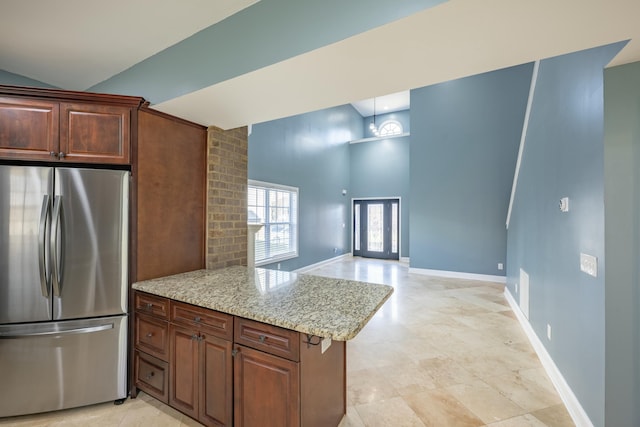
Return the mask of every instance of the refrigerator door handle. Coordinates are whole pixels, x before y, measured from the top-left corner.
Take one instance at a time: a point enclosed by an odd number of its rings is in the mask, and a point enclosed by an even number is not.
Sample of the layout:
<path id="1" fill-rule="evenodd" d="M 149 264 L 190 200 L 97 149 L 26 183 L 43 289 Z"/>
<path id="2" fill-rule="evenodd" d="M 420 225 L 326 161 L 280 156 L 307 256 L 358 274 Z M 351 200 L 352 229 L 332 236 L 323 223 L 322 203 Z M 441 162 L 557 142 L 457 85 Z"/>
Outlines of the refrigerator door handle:
<path id="1" fill-rule="evenodd" d="M 77 334 L 90 333 L 114 329 L 114 323 L 107 323 L 109 324 L 80 328 L 75 328 L 59 330 L 41 331 L 28 332 L 4 333 L 0 333 L 0 339 L 15 339 L 37 337 L 45 336 L 52 337 L 57 337 L 66 335 Z"/>
<path id="2" fill-rule="evenodd" d="M 62 196 L 55 196 L 54 201 L 50 239 L 50 256 L 53 269 L 52 279 L 54 296 L 61 297 L 62 268 L 63 263 L 62 263 L 64 240 L 64 234 L 59 232 L 61 225 Z M 58 240 L 58 234 L 60 234 L 60 243 Z M 61 249 L 59 254 L 57 249 Z"/>
<path id="3" fill-rule="evenodd" d="M 50 210 L 50 197 L 47 193 L 43 198 L 39 224 L 38 254 L 39 256 L 39 272 L 42 295 L 48 299 L 49 295 L 50 273 L 46 255 L 46 235 L 48 223 L 48 219 Z"/>

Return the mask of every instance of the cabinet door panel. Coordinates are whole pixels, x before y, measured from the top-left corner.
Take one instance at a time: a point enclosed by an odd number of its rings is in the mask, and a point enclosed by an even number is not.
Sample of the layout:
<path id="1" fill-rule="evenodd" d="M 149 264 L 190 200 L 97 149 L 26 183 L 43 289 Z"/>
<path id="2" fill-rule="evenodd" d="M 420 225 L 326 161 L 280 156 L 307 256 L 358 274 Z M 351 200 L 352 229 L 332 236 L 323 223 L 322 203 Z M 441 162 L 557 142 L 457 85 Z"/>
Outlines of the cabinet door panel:
<path id="1" fill-rule="evenodd" d="M 201 381 L 200 388 L 200 421 L 206 424 L 231 426 L 233 417 L 233 377 L 232 346 L 231 342 L 212 336 L 205 336 L 204 340 L 200 342 L 200 356 L 201 372 L 200 377 Z"/>
<path id="2" fill-rule="evenodd" d="M 194 418 L 198 417 L 198 356 L 199 343 L 197 339 L 197 333 L 192 330 L 177 327 L 171 324 L 170 329 L 170 391 L 169 402 L 171 406 Z"/>
<path id="3" fill-rule="evenodd" d="M 60 150 L 64 155 L 63 159 L 70 161 L 124 164 L 128 164 L 130 160 L 130 121 L 131 109 L 127 107 L 107 105 L 61 103 L 61 109 L 62 119 L 60 127 Z"/>
<path id="4" fill-rule="evenodd" d="M 236 346 L 237 353 L 234 362 L 234 407 L 235 427 L 295 427 L 300 425 L 299 364 L 295 362 L 242 346 Z"/>
<path id="5" fill-rule="evenodd" d="M 50 153 L 58 151 L 59 107 L 57 103 L 44 101 L 6 98 L 0 98 L 0 157 L 35 159 L 50 159 Z"/>

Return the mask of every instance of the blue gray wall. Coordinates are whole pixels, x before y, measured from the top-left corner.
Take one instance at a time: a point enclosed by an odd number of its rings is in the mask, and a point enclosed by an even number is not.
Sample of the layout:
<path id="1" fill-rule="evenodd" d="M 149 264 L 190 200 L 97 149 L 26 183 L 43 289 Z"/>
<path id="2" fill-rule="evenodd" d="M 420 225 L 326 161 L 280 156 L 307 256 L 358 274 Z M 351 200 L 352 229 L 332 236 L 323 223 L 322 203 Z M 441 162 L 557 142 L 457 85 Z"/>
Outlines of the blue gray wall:
<path id="1" fill-rule="evenodd" d="M 605 242 L 606 262 L 604 299 L 605 303 L 605 425 L 609 427 L 640 426 L 640 223 L 640 62 L 607 69 L 604 74 L 604 158 Z"/>
<path id="2" fill-rule="evenodd" d="M 498 270 L 498 264 L 506 261 L 506 234 L 505 223 L 532 71 L 532 63 L 417 89 L 411 91 L 410 210 L 411 237 L 410 241 L 411 267 L 417 268 L 490 275 L 504 275 L 505 271 Z"/>
<path id="3" fill-rule="evenodd" d="M 2 70 L 0 68 L 0 84 L 5 85 L 25 86 L 47 88 L 56 88 L 53 86 L 21 75 Z"/>
<path id="4" fill-rule="evenodd" d="M 410 146 L 410 137 L 398 137 L 387 139 L 363 142 L 350 145 L 350 188 L 351 198 L 396 197 L 401 197 L 401 246 L 400 257 L 409 257 L 409 222 L 410 200 L 409 194 L 410 186 L 409 160 Z M 376 117 L 376 123 L 380 124 L 386 120 L 393 119 L 403 124 L 404 132 L 409 132 L 409 110 L 381 115 Z M 365 137 L 370 137 L 368 128 L 371 118 L 363 119 Z"/>
<path id="5" fill-rule="evenodd" d="M 280 262 L 282 270 L 293 270 L 350 252 L 350 206 L 351 194 L 342 195 L 343 188 L 349 190 L 349 141 L 362 137 L 362 118 L 352 106 L 347 105 L 254 125 L 249 136 L 248 158 L 248 179 L 299 187 L 299 257 Z M 268 269 L 277 265 L 267 265 Z"/>
<path id="6" fill-rule="evenodd" d="M 255 4 L 138 63 L 126 70 L 90 88 L 91 91 L 140 95 L 154 104 L 215 84 L 341 40 L 439 4 L 445 0 L 349 0 L 300 1 L 282 0 L 261 0 Z"/>
<path id="7" fill-rule="evenodd" d="M 605 269 L 603 179 L 603 68 L 620 49 L 620 44 L 575 53 L 541 61 L 508 233 L 507 282 L 510 292 L 518 299 L 515 288 L 521 268 L 529 274 L 529 322 L 594 424 L 604 427 L 604 378 L 605 334 L 604 277 Z M 595 278 L 580 271 L 580 252 L 598 257 L 599 276 Z M 569 197 L 569 212 L 563 213 L 558 209 L 561 197 Z M 546 338 L 547 323 L 552 327 L 552 340 Z"/>

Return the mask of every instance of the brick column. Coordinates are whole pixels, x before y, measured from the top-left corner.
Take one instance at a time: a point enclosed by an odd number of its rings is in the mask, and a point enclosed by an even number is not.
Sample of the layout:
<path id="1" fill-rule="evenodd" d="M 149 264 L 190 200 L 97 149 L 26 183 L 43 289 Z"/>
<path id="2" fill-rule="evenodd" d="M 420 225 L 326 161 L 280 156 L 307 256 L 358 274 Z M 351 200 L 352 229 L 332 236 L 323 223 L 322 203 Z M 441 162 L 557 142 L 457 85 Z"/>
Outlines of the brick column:
<path id="1" fill-rule="evenodd" d="M 207 241 L 206 268 L 213 269 L 236 265 L 247 265 L 247 178 L 248 156 L 248 138 L 247 127 L 238 128 L 226 131 L 212 126 L 208 130 L 207 212 Z"/>

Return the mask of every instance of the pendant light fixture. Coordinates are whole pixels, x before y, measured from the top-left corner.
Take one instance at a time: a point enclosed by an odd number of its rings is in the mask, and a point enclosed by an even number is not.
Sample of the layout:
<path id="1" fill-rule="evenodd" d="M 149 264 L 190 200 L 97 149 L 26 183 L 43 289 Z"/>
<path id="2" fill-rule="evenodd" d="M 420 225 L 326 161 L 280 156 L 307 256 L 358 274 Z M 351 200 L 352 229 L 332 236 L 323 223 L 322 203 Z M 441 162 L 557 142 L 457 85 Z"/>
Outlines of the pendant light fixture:
<path id="1" fill-rule="evenodd" d="M 369 127 L 371 131 L 376 137 L 379 136 L 379 132 L 377 127 L 376 124 L 376 100 L 374 96 L 373 101 L 373 121 L 371 122 Z"/>

